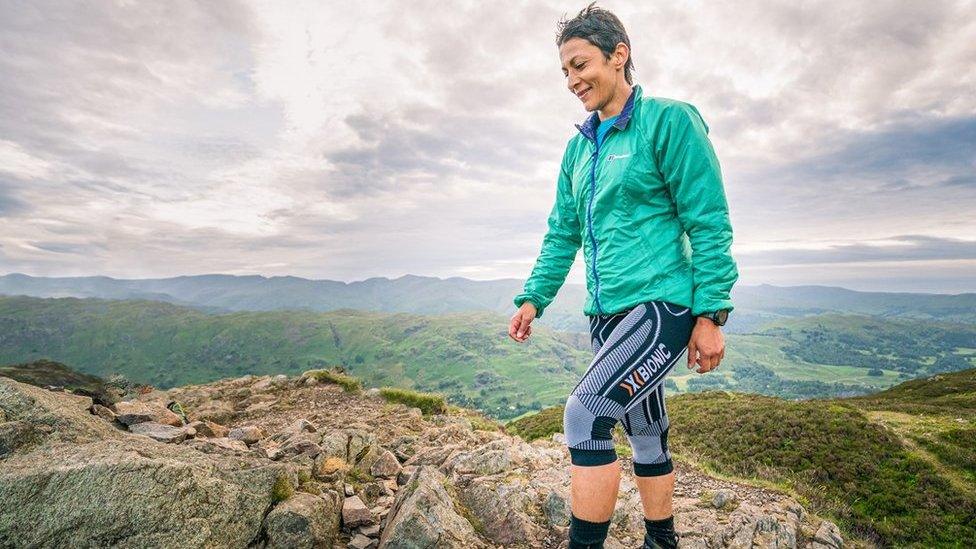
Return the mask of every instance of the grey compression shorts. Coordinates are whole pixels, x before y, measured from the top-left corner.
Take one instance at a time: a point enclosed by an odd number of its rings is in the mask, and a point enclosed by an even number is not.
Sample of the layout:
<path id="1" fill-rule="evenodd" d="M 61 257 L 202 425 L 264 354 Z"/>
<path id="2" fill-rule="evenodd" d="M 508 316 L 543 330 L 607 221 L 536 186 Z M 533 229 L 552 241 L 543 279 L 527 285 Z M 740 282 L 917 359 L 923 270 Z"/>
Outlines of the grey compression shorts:
<path id="1" fill-rule="evenodd" d="M 657 476 L 671 473 L 673 466 L 667 443 L 669 423 L 665 405 L 663 381 L 686 351 L 695 321 L 689 308 L 664 301 L 648 301 L 618 314 L 589 316 L 592 347 L 595 355 L 590 365 L 566 401 L 564 416 L 564 432 L 573 465 L 594 466 L 611 463 L 617 459 L 611 433 L 618 420 L 622 422 L 633 452 L 634 471 L 637 476 Z"/>

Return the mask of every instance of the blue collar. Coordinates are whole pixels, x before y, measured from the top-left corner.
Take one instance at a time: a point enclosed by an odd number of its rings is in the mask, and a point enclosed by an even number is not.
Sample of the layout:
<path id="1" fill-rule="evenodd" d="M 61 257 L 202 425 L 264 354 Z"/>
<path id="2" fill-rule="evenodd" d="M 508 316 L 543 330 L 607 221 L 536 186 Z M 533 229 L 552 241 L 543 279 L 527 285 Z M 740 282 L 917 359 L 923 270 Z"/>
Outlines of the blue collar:
<path id="1" fill-rule="evenodd" d="M 639 84 L 635 84 L 629 97 L 614 123 L 612 125 L 619 130 L 624 130 L 630 120 L 636 99 L 641 95 L 641 88 Z M 600 122 L 598 112 L 594 111 L 582 125 L 578 124 L 574 124 L 577 129 L 588 139 L 595 142 L 596 130 Z"/>

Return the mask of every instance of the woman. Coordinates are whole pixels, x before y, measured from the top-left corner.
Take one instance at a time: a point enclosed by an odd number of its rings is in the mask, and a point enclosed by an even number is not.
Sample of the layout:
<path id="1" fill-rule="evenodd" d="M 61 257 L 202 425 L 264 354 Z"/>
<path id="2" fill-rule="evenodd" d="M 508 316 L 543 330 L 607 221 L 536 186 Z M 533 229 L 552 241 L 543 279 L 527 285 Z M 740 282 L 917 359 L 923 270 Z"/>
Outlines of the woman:
<path id="1" fill-rule="evenodd" d="M 633 85 L 629 38 L 617 16 L 591 4 L 571 20 L 560 22 L 557 44 L 568 88 L 591 114 L 567 143 L 542 249 L 522 293 L 513 299 L 518 310 L 510 322 L 509 335 L 520 343 L 530 336 L 532 319 L 541 317 L 565 280 L 579 248 L 583 246 L 588 294 L 583 310 L 589 319 L 594 359 L 565 403 L 564 430 L 572 464 L 570 548 L 603 547 L 619 489 L 620 470 L 610 431 L 621 420 L 633 451 L 635 479 L 642 499 L 646 529 L 644 547 L 676 547 L 672 508 L 674 473 L 667 441 L 669 424 L 664 401 L 663 380 L 687 349 L 689 367 L 702 374 L 717 367 L 725 354 L 721 326 L 733 308 L 729 293 L 739 274 L 730 252 L 732 234 L 719 164 L 707 135 L 708 128 L 696 108 L 685 102 L 645 95 L 640 85 Z"/>

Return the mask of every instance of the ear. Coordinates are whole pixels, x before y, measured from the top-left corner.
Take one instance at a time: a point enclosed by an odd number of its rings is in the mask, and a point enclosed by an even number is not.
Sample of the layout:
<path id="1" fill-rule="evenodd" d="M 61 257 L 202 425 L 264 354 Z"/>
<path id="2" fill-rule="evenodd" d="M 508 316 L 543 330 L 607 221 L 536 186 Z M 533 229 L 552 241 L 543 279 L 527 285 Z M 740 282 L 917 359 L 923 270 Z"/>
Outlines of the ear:
<path id="1" fill-rule="evenodd" d="M 629 48 L 625 43 L 619 42 L 616 46 L 612 56 L 615 64 L 617 68 L 622 70 L 625 66 L 629 57 Z"/>

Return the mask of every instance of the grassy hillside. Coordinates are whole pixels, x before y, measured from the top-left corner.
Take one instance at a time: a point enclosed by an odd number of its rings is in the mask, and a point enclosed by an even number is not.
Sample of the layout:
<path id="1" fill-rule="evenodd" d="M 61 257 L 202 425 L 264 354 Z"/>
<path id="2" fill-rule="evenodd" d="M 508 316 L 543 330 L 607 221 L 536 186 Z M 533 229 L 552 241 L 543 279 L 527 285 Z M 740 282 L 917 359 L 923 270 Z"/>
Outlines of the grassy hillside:
<path id="1" fill-rule="evenodd" d="M 751 334 L 727 334 L 727 356 L 719 368 L 705 377 L 678 367 L 672 375 L 679 389 L 697 391 L 714 389 L 769 394 L 790 398 L 808 398 L 828 396 L 851 396 L 868 391 L 877 391 L 909 379 L 976 367 L 976 326 L 932 321 L 911 320 L 830 313 L 811 316 L 779 319 L 762 323 Z"/>
<path id="2" fill-rule="evenodd" d="M 39 360 L 29 363 L 0 366 L 0 376 L 8 377 L 23 383 L 26 383 L 41 387 L 53 386 L 60 387 L 91 396 L 99 403 L 111 403 L 116 401 L 107 389 L 106 381 L 98 377 L 75 371 L 63 364 L 47 360 Z"/>
<path id="3" fill-rule="evenodd" d="M 976 414 L 976 377 L 973 370 L 967 370 L 956 372 L 942 373 L 930 377 L 911 380 L 877 393 L 852 398 L 848 400 L 863 408 L 918 414 L 953 415 L 970 418 Z"/>
<path id="4" fill-rule="evenodd" d="M 340 364 L 372 386 L 385 385 L 444 393 L 452 403 L 480 409 L 498 418 L 510 418 L 562 402 L 592 359 L 586 335 L 551 331 L 539 325 L 534 337 L 519 346 L 506 336 L 508 317 L 487 312 L 457 313 L 435 316 L 343 310 L 327 312 L 299 311 L 270 311 L 209 314 L 193 308 L 152 301 L 116 301 L 100 299 L 0 297 L 0 363 L 22 363 L 44 358 L 63 362 L 90 374 L 106 377 L 119 373 L 134 381 L 166 387 L 253 373 L 290 373 Z M 880 390 L 919 375 L 976 366 L 976 328 L 963 325 L 831 314 L 779 320 L 752 334 L 727 334 L 727 354 L 720 368 L 704 376 L 685 368 L 683 359 L 665 382 L 671 393 L 719 389 L 796 398 L 855 395 Z"/>
<path id="5" fill-rule="evenodd" d="M 328 312 L 294 311 L 243 312 L 211 315 L 192 309 L 153 301 L 113 301 L 74 298 L 44 299 L 20 297 L 0 299 L 0 364 L 25 362 L 45 358 L 65 363 L 84 372 L 104 377 L 116 374 L 161 387 L 198 383 L 246 374 L 300 373 L 309 369 L 339 364 L 371 386 L 390 386 L 445 393 L 453 403 L 479 409 L 504 419 L 560 401 L 590 360 L 584 343 L 576 336 L 539 328 L 527 342 L 518 345 L 507 337 L 507 317 L 490 313 L 459 313 L 430 317 L 401 313 L 380 313 L 345 310 Z"/>
<path id="6" fill-rule="evenodd" d="M 713 391 L 667 397 L 667 405 L 673 426 L 669 437 L 676 459 L 695 463 L 712 472 L 762 483 L 773 482 L 798 496 L 813 511 L 832 518 L 849 534 L 887 546 L 910 547 L 966 547 L 976 536 L 976 413 L 976 368 L 912 381 L 870 396 L 821 400 L 793 401 L 758 395 Z M 557 407 L 511 422 L 507 428 L 531 438 L 545 436 L 562 430 L 562 409 Z"/>

